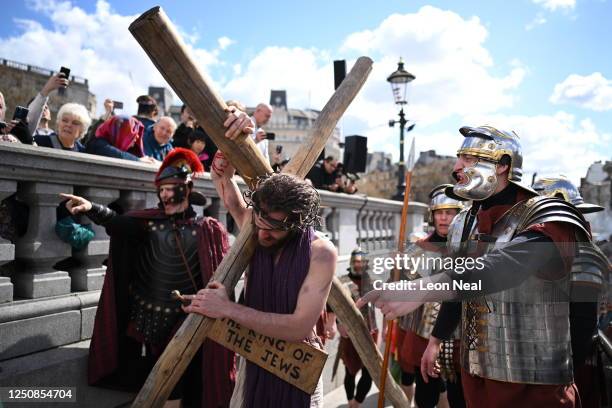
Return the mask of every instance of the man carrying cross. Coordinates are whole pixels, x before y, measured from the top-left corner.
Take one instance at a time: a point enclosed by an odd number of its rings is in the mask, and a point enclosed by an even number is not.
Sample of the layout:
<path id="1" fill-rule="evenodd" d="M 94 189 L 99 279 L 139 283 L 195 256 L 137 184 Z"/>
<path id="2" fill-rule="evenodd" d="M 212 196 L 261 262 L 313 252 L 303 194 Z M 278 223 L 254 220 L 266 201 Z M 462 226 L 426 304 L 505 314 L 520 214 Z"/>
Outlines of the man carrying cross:
<path id="1" fill-rule="evenodd" d="M 228 210 L 241 229 L 247 224 L 254 222 L 258 244 L 249 266 L 246 282 L 245 305 L 236 304 L 229 300 L 225 287 L 218 282 L 213 282 L 194 296 L 187 296 L 193 302 L 183 310 L 215 318 L 228 318 L 263 335 L 294 342 L 305 342 L 320 348 L 319 339 L 315 331 L 316 322 L 325 305 L 335 270 L 337 254 L 335 247 L 328 241 L 315 236 L 313 228 L 318 216 L 320 198 L 318 192 L 308 184 L 294 176 L 286 174 L 275 174 L 261 178 L 254 189 L 247 192 L 243 198 L 233 177 L 235 171 L 220 151 L 216 153 L 212 166 L 212 179 L 219 194 Z M 238 379 L 243 382 L 242 395 L 234 396 L 238 406 L 250 408 L 263 407 L 317 407 L 322 405 L 321 382 L 312 396 L 257 366 L 247 361 L 243 378 Z M 237 111 L 228 115 L 230 134 L 237 126 L 248 131 L 248 125 L 240 121 L 244 114 Z"/>

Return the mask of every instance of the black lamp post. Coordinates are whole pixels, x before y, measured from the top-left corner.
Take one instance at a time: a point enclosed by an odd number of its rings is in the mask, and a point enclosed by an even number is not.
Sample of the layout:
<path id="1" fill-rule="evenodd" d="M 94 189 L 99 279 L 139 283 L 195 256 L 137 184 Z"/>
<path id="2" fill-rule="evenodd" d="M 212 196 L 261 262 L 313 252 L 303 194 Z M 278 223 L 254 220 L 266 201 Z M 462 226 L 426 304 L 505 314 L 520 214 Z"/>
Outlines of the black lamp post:
<path id="1" fill-rule="evenodd" d="M 397 191 L 393 198 L 395 200 L 403 200 L 405 185 L 404 141 L 404 131 L 405 127 L 408 122 L 405 117 L 403 106 L 407 104 L 406 97 L 407 84 L 414 80 L 415 76 L 404 69 L 404 61 L 400 58 L 398 65 L 398 69 L 390 75 L 387 79 L 391 86 L 395 103 L 400 106 L 399 120 L 389 120 L 389 126 L 393 127 L 397 122 L 400 127 L 400 143 L 399 147 L 400 154 L 398 170 L 398 182 Z M 406 129 L 409 133 L 414 127 L 414 123 Z"/>

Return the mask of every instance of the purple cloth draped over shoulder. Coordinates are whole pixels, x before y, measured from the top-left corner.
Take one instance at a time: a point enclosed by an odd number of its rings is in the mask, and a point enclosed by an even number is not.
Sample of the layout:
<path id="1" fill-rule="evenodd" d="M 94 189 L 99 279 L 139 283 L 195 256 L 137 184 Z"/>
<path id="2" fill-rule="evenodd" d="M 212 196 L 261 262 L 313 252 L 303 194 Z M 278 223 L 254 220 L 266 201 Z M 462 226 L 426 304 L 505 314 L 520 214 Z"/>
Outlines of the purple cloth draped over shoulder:
<path id="1" fill-rule="evenodd" d="M 284 247 L 280 256 L 278 263 L 274 266 L 274 254 L 258 246 L 251 262 L 247 282 L 245 297 L 245 305 L 260 311 L 284 314 L 290 314 L 294 312 L 297 304 L 298 295 L 309 269 L 311 252 L 311 242 L 315 237 L 313 229 L 310 228 L 290 239 Z M 252 363 L 247 361 L 244 397 L 244 407 L 253 408 L 308 408 L 310 404 L 310 395 Z"/>

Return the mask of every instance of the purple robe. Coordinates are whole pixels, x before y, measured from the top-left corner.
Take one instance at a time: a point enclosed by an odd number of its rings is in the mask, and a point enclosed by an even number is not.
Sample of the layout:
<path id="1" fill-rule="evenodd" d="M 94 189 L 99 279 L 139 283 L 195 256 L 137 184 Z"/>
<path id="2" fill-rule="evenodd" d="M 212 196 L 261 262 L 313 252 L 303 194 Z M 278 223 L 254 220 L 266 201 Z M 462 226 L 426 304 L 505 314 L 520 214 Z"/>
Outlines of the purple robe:
<path id="1" fill-rule="evenodd" d="M 314 231 L 310 228 L 305 231 L 297 234 L 288 241 L 283 248 L 278 263 L 274 265 L 274 254 L 258 246 L 251 262 L 245 296 L 245 305 L 254 309 L 265 312 L 285 314 L 292 314 L 295 310 L 300 290 L 309 270 L 311 253 L 311 243 L 315 238 Z M 246 378 L 244 396 L 244 407 L 251 408 L 290 408 L 310 407 L 310 395 L 267 371 L 250 362 L 246 362 Z"/>

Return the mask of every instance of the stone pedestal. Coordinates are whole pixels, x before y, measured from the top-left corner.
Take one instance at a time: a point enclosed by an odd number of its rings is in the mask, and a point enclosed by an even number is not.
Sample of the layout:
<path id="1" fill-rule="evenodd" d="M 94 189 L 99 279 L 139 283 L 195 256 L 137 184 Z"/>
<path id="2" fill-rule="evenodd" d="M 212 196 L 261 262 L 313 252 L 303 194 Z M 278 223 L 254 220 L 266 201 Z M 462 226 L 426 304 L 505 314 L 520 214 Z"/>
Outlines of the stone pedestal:
<path id="1" fill-rule="evenodd" d="M 72 186 L 38 182 L 30 182 L 21 184 L 18 197 L 29 206 L 30 212 L 27 233 L 17 241 L 16 250 L 16 258 L 21 262 L 22 268 L 14 274 L 13 280 L 15 295 L 27 298 L 35 298 L 53 296 L 70 293 L 70 278 L 67 272 L 54 270 L 53 265 L 59 261 L 71 256 L 71 249 L 69 245 L 61 241 L 55 232 L 56 214 L 56 209 L 60 201 L 59 192 L 72 193 Z"/>
<path id="2" fill-rule="evenodd" d="M 94 223 L 83 215 L 82 223 L 91 223 L 95 236 L 84 249 L 77 251 L 73 249 L 73 257 L 79 262 L 79 266 L 69 272 L 71 279 L 71 287 L 72 291 L 88 291 L 101 289 L 103 284 L 106 267 L 101 264 L 108 255 L 110 238 L 106 233 L 105 228 Z M 119 198 L 119 191 L 115 190 L 86 187 L 76 188 L 75 194 L 85 197 L 91 201 L 106 206 Z"/>
<path id="3" fill-rule="evenodd" d="M 15 246 L 10 241 L 0 238 L 0 265 L 3 265 L 15 259 Z M 0 303 L 9 302 L 13 300 L 13 285 L 10 279 L 11 278 L 0 276 Z M 0 180 L 0 201 L 3 200 L 13 194 L 17 191 L 17 182 L 6 180 Z"/>

